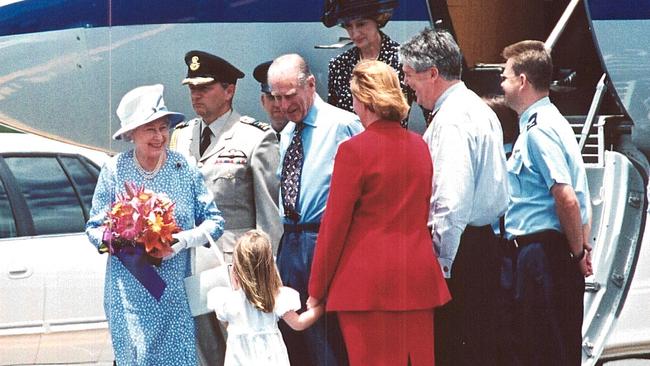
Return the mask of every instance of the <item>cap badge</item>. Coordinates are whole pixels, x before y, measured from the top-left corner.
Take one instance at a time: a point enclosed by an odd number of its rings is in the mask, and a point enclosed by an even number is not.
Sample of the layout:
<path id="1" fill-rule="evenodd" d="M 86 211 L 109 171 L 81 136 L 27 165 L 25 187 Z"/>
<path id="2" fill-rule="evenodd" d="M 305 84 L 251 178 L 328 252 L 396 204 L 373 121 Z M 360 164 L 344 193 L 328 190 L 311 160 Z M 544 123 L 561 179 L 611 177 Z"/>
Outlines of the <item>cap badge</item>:
<path id="1" fill-rule="evenodd" d="M 191 65 L 190 63 L 189 67 L 191 71 L 196 71 L 200 67 L 199 58 L 198 56 L 193 56 L 191 60 Z"/>

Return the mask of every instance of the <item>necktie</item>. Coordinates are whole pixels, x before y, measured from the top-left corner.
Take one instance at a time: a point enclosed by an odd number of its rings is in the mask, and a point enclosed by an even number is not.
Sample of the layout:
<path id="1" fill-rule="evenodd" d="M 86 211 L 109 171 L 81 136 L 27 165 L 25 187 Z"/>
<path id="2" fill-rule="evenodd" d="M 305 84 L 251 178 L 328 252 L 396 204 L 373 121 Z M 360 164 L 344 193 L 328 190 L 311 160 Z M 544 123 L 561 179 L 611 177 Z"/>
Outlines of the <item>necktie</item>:
<path id="1" fill-rule="evenodd" d="M 426 126 L 428 127 L 430 125 L 438 111 L 439 110 L 435 110 L 430 112 L 428 117 L 426 121 Z"/>
<path id="2" fill-rule="evenodd" d="M 200 156 L 202 156 L 209 146 L 211 141 L 211 134 L 212 134 L 210 129 L 207 125 L 203 130 L 201 135 L 201 139 L 199 148 Z"/>
<path id="3" fill-rule="evenodd" d="M 285 216 L 295 221 L 300 217 L 296 209 L 298 198 L 300 191 L 300 178 L 304 157 L 301 134 L 304 127 L 304 123 L 299 123 L 296 126 L 292 140 L 286 152 L 283 162 L 281 174 L 281 187 L 283 204 L 284 208 Z"/>

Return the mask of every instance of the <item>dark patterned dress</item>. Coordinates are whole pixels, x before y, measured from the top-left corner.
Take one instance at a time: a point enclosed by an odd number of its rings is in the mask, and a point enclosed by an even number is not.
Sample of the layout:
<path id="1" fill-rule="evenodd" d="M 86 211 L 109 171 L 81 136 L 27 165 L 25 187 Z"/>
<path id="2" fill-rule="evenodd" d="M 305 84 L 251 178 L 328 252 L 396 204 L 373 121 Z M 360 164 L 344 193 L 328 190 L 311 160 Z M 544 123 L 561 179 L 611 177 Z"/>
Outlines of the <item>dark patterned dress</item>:
<path id="1" fill-rule="evenodd" d="M 328 83 L 328 103 L 343 109 L 354 112 L 352 104 L 352 96 L 350 88 L 350 81 L 352 74 L 354 68 L 360 60 L 361 55 L 359 48 L 355 46 L 345 52 L 330 60 L 329 64 Z M 398 56 L 399 44 L 380 31 L 381 41 L 379 54 L 377 59 L 391 66 L 398 74 L 401 87 L 410 106 L 415 99 L 415 94 L 413 90 L 404 83 L 404 76 Z M 406 128 L 408 123 L 407 119 L 401 121 L 402 126 Z"/>

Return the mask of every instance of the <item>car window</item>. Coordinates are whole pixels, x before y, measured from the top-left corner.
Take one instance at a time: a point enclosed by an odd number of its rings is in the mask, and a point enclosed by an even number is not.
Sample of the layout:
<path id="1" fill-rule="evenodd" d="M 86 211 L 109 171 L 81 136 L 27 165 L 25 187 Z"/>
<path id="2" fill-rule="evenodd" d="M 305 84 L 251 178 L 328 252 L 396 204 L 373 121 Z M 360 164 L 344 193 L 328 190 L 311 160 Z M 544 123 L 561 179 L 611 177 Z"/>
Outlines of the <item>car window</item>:
<path id="1" fill-rule="evenodd" d="M 98 174 L 98 171 L 96 167 L 87 163 L 83 163 L 76 157 L 61 157 L 63 164 L 74 182 L 80 196 L 84 207 L 83 208 L 86 218 L 92 205 L 92 200 Z"/>
<path id="2" fill-rule="evenodd" d="M 79 201 L 68 178 L 56 158 L 57 157 L 6 157 L 5 161 L 14 175 L 32 216 L 36 235 L 62 233 L 80 232 L 84 230 L 85 221 Z"/>
<path id="3" fill-rule="evenodd" d="M 9 202 L 7 193 L 4 184 L 0 179 L 0 238 L 16 237 L 16 228 L 11 207 Z"/>

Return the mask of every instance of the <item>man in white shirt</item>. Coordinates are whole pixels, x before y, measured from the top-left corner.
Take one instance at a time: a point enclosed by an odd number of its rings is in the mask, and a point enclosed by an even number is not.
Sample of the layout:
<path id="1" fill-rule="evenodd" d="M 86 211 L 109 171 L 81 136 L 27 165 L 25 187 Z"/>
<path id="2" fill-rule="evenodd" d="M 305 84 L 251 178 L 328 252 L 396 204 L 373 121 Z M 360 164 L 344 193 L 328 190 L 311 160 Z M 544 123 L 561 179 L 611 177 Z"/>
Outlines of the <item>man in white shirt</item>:
<path id="1" fill-rule="evenodd" d="M 499 284 L 499 242 L 490 225 L 506 212 L 508 201 L 506 168 L 500 123 L 493 111 L 475 93 L 468 89 L 461 80 L 462 57 L 458 46 L 451 35 L 445 31 L 425 29 L 399 48 L 406 83 L 415 91 L 418 104 L 431 110 L 430 123 L 423 137 L 429 146 L 434 168 L 434 174 L 429 223 L 436 252 L 452 296 L 452 301 L 436 311 L 435 336 L 436 365 L 489 365 L 495 362 L 496 339 L 495 335 L 496 297 Z"/>

